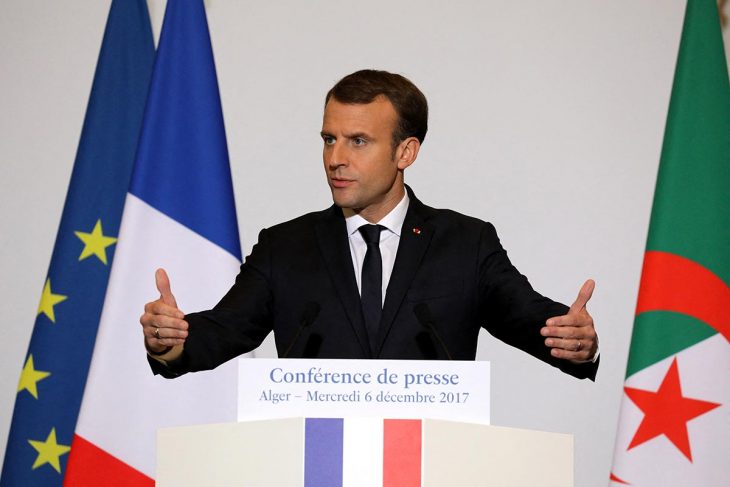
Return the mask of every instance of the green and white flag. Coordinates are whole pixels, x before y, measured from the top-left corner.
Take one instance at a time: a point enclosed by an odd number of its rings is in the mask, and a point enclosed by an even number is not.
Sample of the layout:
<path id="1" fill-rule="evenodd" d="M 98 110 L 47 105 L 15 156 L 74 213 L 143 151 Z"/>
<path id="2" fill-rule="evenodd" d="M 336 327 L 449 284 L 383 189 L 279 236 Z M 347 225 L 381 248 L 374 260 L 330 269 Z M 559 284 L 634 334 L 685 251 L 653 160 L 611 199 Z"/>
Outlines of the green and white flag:
<path id="1" fill-rule="evenodd" d="M 639 487 L 701 486 L 706 487 L 730 485 L 730 98 L 730 90 L 716 0 L 688 0 L 657 181 L 627 369 L 610 485 L 629 485 Z"/>

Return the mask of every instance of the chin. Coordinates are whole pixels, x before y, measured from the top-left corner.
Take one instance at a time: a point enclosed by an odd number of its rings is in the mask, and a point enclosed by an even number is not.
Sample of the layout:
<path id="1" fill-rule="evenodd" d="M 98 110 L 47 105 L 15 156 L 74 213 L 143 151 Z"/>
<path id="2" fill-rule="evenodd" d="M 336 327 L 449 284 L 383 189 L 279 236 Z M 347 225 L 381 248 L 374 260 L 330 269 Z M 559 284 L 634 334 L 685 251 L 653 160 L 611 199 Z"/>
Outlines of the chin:
<path id="1" fill-rule="evenodd" d="M 339 189 L 332 189 L 331 194 L 332 192 L 332 198 L 335 205 L 342 208 L 352 208 L 354 203 L 353 198 L 350 197 L 341 190 Z"/>
<path id="2" fill-rule="evenodd" d="M 335 205 L 341 208 L 351 208 L 354 206 L 347 199 L 343 198 L 337 198 L 333 196 L 333 201 Z"/>

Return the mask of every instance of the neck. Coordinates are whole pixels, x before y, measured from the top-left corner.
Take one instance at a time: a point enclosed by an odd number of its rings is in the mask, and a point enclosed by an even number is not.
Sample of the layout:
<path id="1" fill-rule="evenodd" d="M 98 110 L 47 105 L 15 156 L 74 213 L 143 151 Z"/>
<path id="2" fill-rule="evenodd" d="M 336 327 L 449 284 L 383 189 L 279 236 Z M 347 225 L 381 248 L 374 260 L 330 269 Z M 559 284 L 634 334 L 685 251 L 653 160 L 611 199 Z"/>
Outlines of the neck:
<path id="1" fill-rule="evenodd" d="M 349 208 L 343 208 L 343 213 L 346 218 L 354 214 L 358 214 L 370 223 L 378 223 L 396 207 L 401 201 L 405 194 L 405 187 L 401 184 L 388 193 L 382 201 L 376 204 L 361 209 Z"/>

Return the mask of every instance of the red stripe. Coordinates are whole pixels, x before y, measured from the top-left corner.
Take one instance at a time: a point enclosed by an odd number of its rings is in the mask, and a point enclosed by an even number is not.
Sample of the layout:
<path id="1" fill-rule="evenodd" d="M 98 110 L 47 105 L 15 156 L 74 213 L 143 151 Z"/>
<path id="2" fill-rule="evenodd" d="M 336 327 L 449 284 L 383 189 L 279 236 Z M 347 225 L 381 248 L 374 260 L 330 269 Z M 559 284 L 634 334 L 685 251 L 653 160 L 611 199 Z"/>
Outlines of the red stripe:
<path id="1" fill-rule="evenodd" d="M 72 444 L 66 472 L 64 479 L 64 487 L 94 487 L 98 486 L 113 487 L 154 487 L 154 480 L 79 436 L 75 435 Z"/>
<path id="2" fill-rule="evenodd" d="M 704 322 L 719 332 L 730 342 L 730 288 L 718 276 L 699 264 L 686 258 L 666 252 L 648 251 L 645 256 L 636 314 L 651 311 L 673 311 L 691 316 Z"/>
<path id="3" fill-rule="evenodd" d="M 399 420 L 385 419 L 383 441 L 384 446 L 383 471 L 383 487 L 421 487 L 421 450 L 422 440 L 421 433 L 422 429 L 421 420 Z"/>

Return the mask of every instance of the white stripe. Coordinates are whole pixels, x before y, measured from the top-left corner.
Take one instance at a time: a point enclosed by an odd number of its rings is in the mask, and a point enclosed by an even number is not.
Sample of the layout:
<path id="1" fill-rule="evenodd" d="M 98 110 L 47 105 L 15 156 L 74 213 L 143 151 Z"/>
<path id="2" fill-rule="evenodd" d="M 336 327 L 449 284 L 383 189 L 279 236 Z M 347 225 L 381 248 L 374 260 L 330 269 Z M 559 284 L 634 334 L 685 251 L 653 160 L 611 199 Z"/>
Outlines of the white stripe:
<path id="1" fill-rule="evenodd" d="M 345 418 L 343 429 L 343 487 L 369 487 L 382 485 L 383 475 L 383 418 Z"/>
<path id="2" fill-rule="evenodd" d="M 232 283 L 239 266 L 237 260 L 224 250 L 186 228 L 132 195 L 128 194 L 112 271 L 77 429 L 81 436 L 149 476 L 155 476 L 155 435 L 158 427 L 236 421 L 236 363 L 232 362 L 211 372 L 192 374 L 173 380 L 153 376 L 147 364 L 139 318 L 145 303 L 158 298 L 154 276 L 155 269 L 162 266 L 168 271 L 173 292 L 181 309 L 186 312 L 209 308 L 216 303 Z"/>
<path id="3" fill-rule="evenodd" d="M 692 457 L 691 463 L 663 434 L 629 450 L 628 446 L 644 416 L 643 412 L 625 395 L 622 400 L 619 425 L 614 454 L 613 473 L 634 486 L 659 485 L 668 487 L 693 485 L 714 486 L 727 485 L 730 474 L 730 462 L 728 462 L 727 447 L 730 441 L 730 377 L 727 372 L 730 368 L 730 348 L 726 339 L 718 334 L 676 354 L 683 397 L 723 404 L 721 406 L 688 422 L 687 427 Z M 627 387 L 656 391 L 667 373 L 674 356 L 670 356 L 631 376 L 626 382 Z"/>

